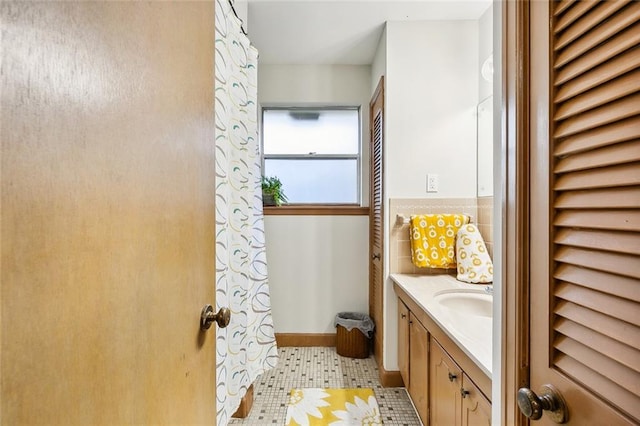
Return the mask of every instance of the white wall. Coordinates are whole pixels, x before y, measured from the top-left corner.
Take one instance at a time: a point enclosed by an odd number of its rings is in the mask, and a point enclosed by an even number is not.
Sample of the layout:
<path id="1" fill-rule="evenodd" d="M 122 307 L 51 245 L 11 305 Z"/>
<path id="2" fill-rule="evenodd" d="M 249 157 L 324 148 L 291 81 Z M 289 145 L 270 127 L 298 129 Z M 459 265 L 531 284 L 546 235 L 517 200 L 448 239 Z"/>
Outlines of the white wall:
<path id="1" fill-rule="evenodd" d="M 386 28 L 386 64 L 384 166 L 386 206 L 389 198 L 474 198 L 476 194 L 476 126 L 475 111 L 478 100 L 478 21 L 425 21 L 421 22 L 388 22 Z M 392 283 L 385 270 L 384 312 L 384 369 L 397 371 L 397 305 Z M 439 174 L 439 192 L 426 193 L 426 173 Z M 385 212 L 385 234 L 389 234 L 388 206 Z M 389 248 L 385 247 L 385 265 L 389 264 Z"/>
<path id="2" fill-rule="evenodd" d="M 478 57 L 478 70 L 480 70 L 484 61 L 492 54 L 493 50 L 493 5 L 487 9 L 487 10 L 480 18 L 478 21 L 479 26 L 478 31 L 478 44 L 479 48 Z M 483 100 L 493 93 L 493 83 L 483 79 L 479 72 L 478 74 L 479 82 L 479 102 Z"/>
<path id="3" fill-rule="evenodd" d="M 268 267 L 274 324 L 277 333 L 335 333 L 333 322 L 336 313 L 343 311 L 368 312 L 368 216 L 266 216 L 265 225 Z"/>
<path id="4" fill-rule="evenodd" d="M 234 10 L 236 11 L 238 17 L 242 22 L 242 26 L 247 34 L 249 30 L 248 25 L 249 25 L 248 18 L 248 0 L 234 0 L 233 3 Z"/>
<path id="5" fill-rule="evenodd" d="M 368 216 L 265 216 L 266 246 L 274 322 L 276 333 L 334 333 L 333 320 L 338 311 L 349 311 L 368 312 Z M 368 120 L 368 107 L 371 94 L 371 66 L 323 65 L 258 65 L 258 101 L 261 106 L 290 105 L 360 105 L 362 121 L 362 196 L 364 204 L 368 205 Z"/>
<path id="6" fill-rule="evenodd" d="M 385 166 L 387 196 L 397 198 L 423 197 L 428 198 L 459 197 L 476 197 L 476 156 L 475 149 L 476 131 L 475 110 L 478 99 L 478 70 L 477 21 L 427 21 L 423 22 L 388 22 L 387 27 L 387 69 Z M 435 173 L 439 175 L 439 193 L 426 193 L 426 173 Z"/>
<path id="7" fill-rule="evenodd" d="M 386 68 L 387 64 L 386 53 L 387 48 L 386 39 L 386 24 L 380 39 L 378 45 L 372 64 L 371 69 L 371 85 L 371 94 L 373 95 L 379 83 L 380 78 L 386 74 Z"/>

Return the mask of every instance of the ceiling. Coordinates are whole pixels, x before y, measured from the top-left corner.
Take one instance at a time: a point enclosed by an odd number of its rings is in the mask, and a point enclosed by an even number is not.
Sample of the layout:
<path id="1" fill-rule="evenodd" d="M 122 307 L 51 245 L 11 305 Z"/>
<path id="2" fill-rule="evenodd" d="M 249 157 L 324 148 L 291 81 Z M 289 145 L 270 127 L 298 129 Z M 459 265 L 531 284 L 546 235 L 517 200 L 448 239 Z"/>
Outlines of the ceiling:
<path id="1" fill-rule="evenodd" d="M 386 21 L 455 20 L 478 19 L 491 4 L 491 0 L 408 0 L 248 0 L 248 31 L 250 39 L 260 52 L 260 62 L 264 64 L 349 64 L 358 65 L 371 64 Z"/>

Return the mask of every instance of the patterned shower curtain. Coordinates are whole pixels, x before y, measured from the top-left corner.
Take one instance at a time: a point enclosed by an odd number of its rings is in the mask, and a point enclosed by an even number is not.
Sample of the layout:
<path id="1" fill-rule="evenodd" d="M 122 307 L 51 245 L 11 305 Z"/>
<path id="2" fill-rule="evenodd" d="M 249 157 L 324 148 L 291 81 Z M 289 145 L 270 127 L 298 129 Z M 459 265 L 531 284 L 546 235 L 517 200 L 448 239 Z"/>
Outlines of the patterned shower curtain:
<path id="1" fill-rule="evenodd" d="M 261 165 L 259 153 L 257 118 L 257 52 L 241 29 L 240 23 L 227 0 L 216 0 L 215 77 L 216 173 L 216 307 L 228 306 L 232 312 L 230 325 L 224 329 L 217 328 L 217 426 L 225 426 L 238 407 L 241 399 L 258 375 L 274 367 L 278 357 L 272 320 L 266 262 L 261 184 Z"/>

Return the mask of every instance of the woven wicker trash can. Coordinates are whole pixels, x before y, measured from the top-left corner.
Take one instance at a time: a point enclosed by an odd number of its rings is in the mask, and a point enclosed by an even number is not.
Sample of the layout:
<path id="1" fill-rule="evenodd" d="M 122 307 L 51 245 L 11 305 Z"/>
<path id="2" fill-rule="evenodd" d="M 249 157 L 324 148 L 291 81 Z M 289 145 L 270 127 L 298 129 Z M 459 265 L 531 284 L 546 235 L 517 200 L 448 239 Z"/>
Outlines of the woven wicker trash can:
<path id="1" fill-rule="evenodd" d="M 369 354 L 370 339 L 373 335 L 374 325 L 370 317 L 366 314 L 350 312 L 340 312 L 335 319 L 335 324 L 337 328 L 336 337 L 336 352 L 341 356 L 353 358 L 367 358 Z"/>

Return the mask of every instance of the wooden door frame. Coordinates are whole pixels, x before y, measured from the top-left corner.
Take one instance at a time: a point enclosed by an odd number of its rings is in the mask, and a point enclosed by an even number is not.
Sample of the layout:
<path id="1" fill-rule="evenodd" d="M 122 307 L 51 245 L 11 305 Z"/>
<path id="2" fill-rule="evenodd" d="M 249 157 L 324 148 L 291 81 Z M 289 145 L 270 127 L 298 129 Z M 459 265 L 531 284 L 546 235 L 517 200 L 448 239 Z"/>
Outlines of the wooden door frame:
<path id="1" fill-rule="evenodd" d="M 529 207 L 530 166 L 529 161 L 530 142 L 529 133 L 529 115 L 530 95 L 529 91 L 530 59 L 529 41 L 530 37 L 529 0 L 502 2 L 501 23 L 502 27 L 501 102 L 501 131 L 500 192 L 501 202 L 500 211 L 502 219 L 500 237 L 502 260 L 500 272 L 502 288 L 500 294 L 502 307 L 501 340 L 501 378 L 499 398 L 494 399 L 502 402 L 500 409 L 500 424 L 525 425 L 529 422 L 519 411 L 516 400 L 516 393 L 519 388 L 529 383 Z"/>

